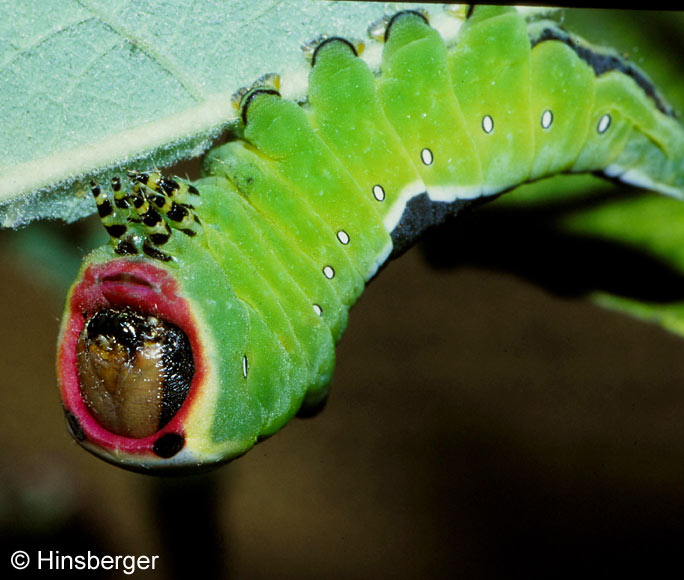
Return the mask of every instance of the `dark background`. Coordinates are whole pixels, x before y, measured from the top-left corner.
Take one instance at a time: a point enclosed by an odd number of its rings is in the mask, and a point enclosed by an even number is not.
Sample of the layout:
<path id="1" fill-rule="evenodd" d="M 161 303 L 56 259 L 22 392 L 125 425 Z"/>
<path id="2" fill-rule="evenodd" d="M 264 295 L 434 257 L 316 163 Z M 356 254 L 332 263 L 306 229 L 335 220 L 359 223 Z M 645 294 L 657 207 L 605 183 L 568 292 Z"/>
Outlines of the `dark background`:
<path id="1" fill-rule="evenodd" d="M 297 420 L 239 460 L 208 476 L 160 480 L 115 469 L 84 452 L 67 436 L 55 383 L 55 341 L 67 282 L 78 267 L 69 247 L 84 252 L 90 225 L 41 225 L 0 235 L 0 402 L 0 537 L 4 572 L 12 550 L 59 550 L 64 554 L 160 554 L 158 571 L 137 573 L 152 578 L 219 577 L 250 578 L 523 578 L 654 572 L 669 565 L 680 571 L 684 533 L 684 341 L 658 328 L 584 302 L 556 297 L 518 277 L 458 262 L 470 252 L 468 238 L 448 249 L 456 258 L 448 268 L 431 268 L 417 247 L 391 265 L 372 283 L 351 313 L 349 327 L 338 349 L 338 365 L 328 406 L 315 420 Z M 654 77 L 668 72 L 667 46 L 677 29 L 669 15 L 588 14 L 582 17 L 606 43 L 614 25 L 649 36 L 663 49 Z M 681 95 L 681 77 L 670 80 L 676 94 Z M 540 238 L 537 252 L 543 257 L 549 248 Z"/>

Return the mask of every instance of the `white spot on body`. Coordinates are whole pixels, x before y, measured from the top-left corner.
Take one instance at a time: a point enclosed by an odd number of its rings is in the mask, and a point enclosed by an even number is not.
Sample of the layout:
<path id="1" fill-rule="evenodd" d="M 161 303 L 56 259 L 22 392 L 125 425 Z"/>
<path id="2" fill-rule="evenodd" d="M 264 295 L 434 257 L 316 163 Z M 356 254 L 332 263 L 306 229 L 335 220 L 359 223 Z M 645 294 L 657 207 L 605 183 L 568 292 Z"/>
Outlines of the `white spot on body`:
<path id="1" fill-rule="evenodd" d="M 248 370 L 248 363 L 247 356 L 243 354 L 242 361 L 242 373 L 244 378 L 247 378 Z"/>
<path id="2" fill-rule="evenodd" d="M 382 186 L 380 185 L 374 185 L 372 191 L 374 196 L 377 201 L 383 201 L 385 198 L 385 192 Z"/>
<path id="3" fill-rule="evenodd" d="M 423 163 L 427 166 L 431 165 L 433 162 L 434 158 L 431 150 L 427 148 L 423 148 L 421 152 L 421 159 Z"/>
<path id="4" fill-rule="evenodd" d="M 488 134 L 492 133 L 494 126 L 493 118 L 489 115 L 485 115 L 482 120 L 482 128 L 484 132 Z"/>
<path id="5" fill-rule="evenodd" d="M 597 131 L 600 135 L 606 132 L 610 126 L 611 122 L 611 116 L 606 113 L 601 116 L 598 122 L 597 127 Z"/>
<path id="6" fill-rule="evenodd" d="M 323 273 L 327 279 L 332 279 L 335 275 L 334 269 L 330 266 L 326 266 L 322 269 Z"/>
<path id="7" fill-rule="evenodd" d="M 553 119 L 553 114 L 551 110 L 547 109 L 543 113 L 541 117 L 541 125 L 543 129 L 548 129 L 552 125 L 554 118 Z"/>
<path id="8" fill-rule="evenodd" d="M 346 245 L 349 243 L 350 239 L 349 235 L 343 230 L 339 230 L 337 233 L 337 237 L 340 243 L 344 245 Z"/>
<path id="9" fill-rule="evenodd" d="M 322 308 L 317 304 L 313 304 L 313 309 L 315 313 L 319 316 L 323 315 L 322 314 Z"/>

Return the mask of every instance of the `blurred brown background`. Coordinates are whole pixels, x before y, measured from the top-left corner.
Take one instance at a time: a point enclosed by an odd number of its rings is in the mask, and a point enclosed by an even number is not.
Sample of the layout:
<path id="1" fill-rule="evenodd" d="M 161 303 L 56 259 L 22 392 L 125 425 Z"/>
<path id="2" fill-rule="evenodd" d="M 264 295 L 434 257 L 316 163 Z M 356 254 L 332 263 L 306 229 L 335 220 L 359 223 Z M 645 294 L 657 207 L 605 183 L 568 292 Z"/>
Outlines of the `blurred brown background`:
<path id="1" fill-rule="evenodd" d="M 679 563 L 684 506 L 684 341 L 657 328 L 584 303 L 556 298 L 513 277 L 468 268 L 451 271 L 430 270 L 415 249 L 390 266 L 370 287 L 352 312 L 350 325 L 338 351 L 338 366 L 328 407 L 315 420 L 295 420 L 283 431 L 207 479 L 163 482 L 114 468 L 83 452 L 67 435 L 55 387 L 54 350 L 61 303 L 5 250 L 2 254 L 2 403 L 0 467 L 0 519 L 6 548 L 19 549 L 101 550 L 105 553 L 160 554 L 163 568 L 156 577 L 169 577 L 178 557 L 188 564 L 214 566 L 239 578 L 363 578 L 522 577 L 597 569 L 623 569 L 655 559 Z M 222 552 L 217 562 L 207 542 L 217 542 Z M 164 553 L 169 543 L 183 552 Z"/>
<path id="2" fill-rule="evenodd" d="M 210 475 L 197 478 L 154 479 L 116 469 L 85 453 L 67 435 L 55 385 L 54 351 L 66 280 L 73 278 L 77 262 L 54 262 L 51 270 L 32 251 L 60 252 L 60 244 L 84 245 L 90 226 L 40 226 L 32 240 L 11 232 L 0 233 L 0 354 L 0 535 L 4 572 L 12 550 L 59 550 L 64 554 L 160 554 L 157 572 L 137 572 L 149 578 L 224 577 L 247 579 L 284 578 L 501 578 L 574 577 L 580 574 L 652 572 L 660 566 L 680 569 L 684 523 L 684 341 L 655 327 L 582 302 L 557 298 L 513 276 L 472 267 L 429 268 L 418 247 L 391 265 L 372 283 L 350 316 L 350 325 L 338 350 L 338 365 L 327 409 L 313 420 L 297 420 L 239 460 Z M 88 577 L 123 577 L 115 574 L 84 574 Z"/>

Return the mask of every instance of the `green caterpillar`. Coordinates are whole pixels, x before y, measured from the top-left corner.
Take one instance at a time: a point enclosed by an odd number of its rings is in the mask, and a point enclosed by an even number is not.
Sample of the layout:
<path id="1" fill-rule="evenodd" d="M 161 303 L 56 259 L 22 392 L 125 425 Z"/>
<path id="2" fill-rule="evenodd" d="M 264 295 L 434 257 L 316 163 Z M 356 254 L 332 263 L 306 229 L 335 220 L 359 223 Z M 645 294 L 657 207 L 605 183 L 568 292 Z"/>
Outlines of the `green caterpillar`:
<path id="1" fill-rule="evenodd" d="M 235 139 L 210 151 L 205 160 L 205 177 L 191 184 L 152 173 L 132 172 L 127 187 L 115 179 L 109 191 L 92 184 L 99 215 L 113 242 L 88 256 L 69 294 L 61 330 L 58 357 L 59 386 L 72 435 L 86 448 L 110 462 L 141 471 L 211 467 L 237 457 L 284 426 L 296 414 L 316 411 L 324 403 L 334 367 L 334 349 L 346 325 L 349 309 L 386 261 L 404 252 L 425 231 L 465 208 L 528 181 L 561 172 L 594 172 L 676 196 L 684 195 L 684 130 L 643 72 L 613 53 L 593 47 L 547 20 L 528 21 L 512 7 L 471 7 L 454 41 L 447 44 L 420 12 L 402 11 L 386 22 L 380 74 L 375 76 L 352 43 L 337 37 L 318 42 L 312 59 L 307 100 L 299 104 L 282 98 L 269 81 L 240 93 L 241 124 Z"/>

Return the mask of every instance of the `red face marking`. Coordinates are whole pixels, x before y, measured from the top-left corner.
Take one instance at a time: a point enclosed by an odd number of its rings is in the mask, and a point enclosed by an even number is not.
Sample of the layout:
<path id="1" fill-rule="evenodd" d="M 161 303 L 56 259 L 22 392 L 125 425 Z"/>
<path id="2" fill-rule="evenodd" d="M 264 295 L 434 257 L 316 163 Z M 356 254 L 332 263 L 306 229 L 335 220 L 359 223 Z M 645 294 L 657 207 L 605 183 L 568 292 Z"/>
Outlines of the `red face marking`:
<path id="1" fill-rule="evenodd" d="M 196 386 L 202 382 L 205 371 L 201 355 L 202 351 L 196 324 L 187 300 L 181 295 L 178 283 L 166 270 L 142 261 L 131 259 L 119 259 L 104 263 L 91 265 L 85 271 L 81 279 L 72 290 L 58 352 L 58 375 L 61 394 L 65 410 L 71 413 L 78 421 L 88 444 L 115 454 L 119 451 L 134 454 L 151 454 L 155 442 L 166 433 L 183 434 L 183 423 L 197 391 Z M 77 361 L 77 343 L 86 321 L 99 310 L 127 307 L 143 314 L 154 315 L 175 325 L 185 333 L 191 345 L 195 362 L 195 372 L 188 395 L 179 411 L 163 428 L 148 437 L 140 438 L 130 438 L 112 433 L 99 424 L 89 411 L 82 397 L 79 383 Z"/>

